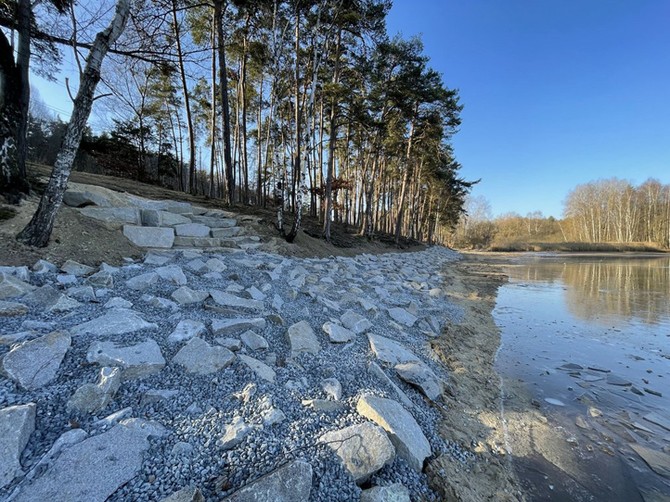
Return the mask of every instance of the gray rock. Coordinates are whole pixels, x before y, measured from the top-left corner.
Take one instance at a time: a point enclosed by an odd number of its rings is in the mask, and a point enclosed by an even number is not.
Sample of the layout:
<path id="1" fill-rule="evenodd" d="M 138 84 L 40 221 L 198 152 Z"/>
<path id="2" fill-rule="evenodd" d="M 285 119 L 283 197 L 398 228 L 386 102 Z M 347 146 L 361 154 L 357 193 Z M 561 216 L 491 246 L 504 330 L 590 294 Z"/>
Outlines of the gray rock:
<path id="1" fill-rule="evenodd" d="M 312 479 L 312 468 L 309 463 L 299 460 L 295 460 L 266 475 L 261 477 L 240 489 L 224 500 L 231 502 L 259 502 L 263 501 L 284 502 L 307 502 L 311 493 Z"/>
<path id="2" fill-rule="evenodd" d="M 74 287 L 68 288 L 67 292 L 68 296 L 75 298 L 78 300 L 88 302 L 95 301 L 96 299 L 95 292 L 91 286 L 76 286 Z"/>
<path id="3" fill-rule="evenodd" d="M 36 274 L 53 273 L 57 272 L 58 268 L 56 265 L 48 261 L 40 259 L 35 262 L 31 268 Z"/>
<path id="4" fill-rule="evenodd" d="M 145 392 L 142 398 L 142 405 L 148 404 L 157 403 L 164 401 L 169 400 L 173 398 L 179 394 L 179 390 L 161 389 L 153 389 Z"/>
<path id="5" fill-rule="evenodd" d="M 249 349 L 254 351 L 259 350 L 264 350 L 269 348 L 269 345 L 266 339 L 263 337 L 250 330 L 248 330 L 242 334 L 240 338 Z"/>
<path id="6" fill-rule="evenodd" d="M 61 454 L 41 476 L 36 477 L 31 483 L 20 487 L 14 502 L 27 502 L 52 500 L 73 501 L 103 502 L 120 487 L 136 476 L 141 471 L 143 456 L 150 446 L 148 436 L 155 434 L 155 429 L 150 427 L 143 428 L 135 422 L 124 421 L 107 432 L 87 439 L 64 450 Z"/>
<path id="7" fill-rule="evenodd" d="M 208 269 L 207 265 L 199 258 L 197 258 L 190 261 L 186 264 L 186 268 L 196 273 L 203 273 L 207 271 Z"/>
<path id="8" fill-rule="evenodd" d="M 191 221 L 189 218 L 172 212 L 153 209 L 141 209 L 141 223 L 143 226 L 154 227 L 171 227 L 176 225 L 190 223 Z"/>
<path id="9" fill-rule="evenodd" d="M 72 260 L 67 260 L 60 268 L 61 271 L 67 274 L 73 275 L 77 277 L 81 277 L 89 275 L 95 272 L 95 268 L 82 264 Z"/>
<path id="10" fill-rule="evenodd" d="M 400 483 L 395 483 L 387 486 L 377 486 L 363 491 L 361 495 L 360 502 L 410 502 L 409 490 L 405 486 Z"/>
<path id="11" fill-rule="evenodd" d="M 355 333 L 352 331 L 338 324 L 327 322 L 323 324 L 322 328 L 325 333 L 328 334 L 329 338 L 332 343 L 345 343 L 349 342 L 355 338 Z"/>
<path id="12" fill-rule="evenodd" d="M 109 228 L 114 229 L 119 229 L 125 224 L 129 224 L 136 225 L 140 224 L 140 213 L 137 208 L 127 207 L 113 207 L 109 208 L 97 207 L 84 207 L 79 210 L 82 215 L 102 222 Z"/>
<path id="13" fill-rule="evenodd" d="M 170 251 L 163 251 L 153 250 L 146 253 L 144 260 L 145 264 L 162 266 L 170 261 L 174 258 L 174 254 Z"/>
<path id="14" fill-rule="evenodd" d="M 78 281 L 77 277 L 71 274 L 59 274 L 56 278 L 57 283 L 64 286 L 69 286 L 74 285 L 78 283 Z"/>
<path id="15" fill-rule="evenodd" d="M 71 344 L 71 339 L 69 335 L 59 332 L 54 332 L 33 340 L 25 342 L 14 348 L 2 358 L 2 369 L 10 378 L 18 383 L 24 389 L 31 390 L 39 388 L 49 383 L 54 379 L 62 361 Z"/>
<path id="16" fill-rule="evenodd" d="M 29 439 L 35 428 L 36 405 L 32 403 L 24 405 L 6 407 L 0 410 L 0 489 L 11 483 L 16 476 L 23 474 L 20 462 L 21 455 Z"/>
<path id="17" fill-rule="evenodd" d="M 398 397 L 403 406 L 409 409 L 415 408 L 414 404 L 409 398 L 390 378 L 375 362 L 371 362 L 368 369 L 371 374 L 375 376 L 394 391 Z"/>
<path id="18" fill-rule="evenodd" d="M 360 484 L 368 480 L 370 476 L 386 465 L 392 462 L 395 457 L 395 449 L 384 430 L 370 422 L 365 422 L 327 433 L 321 436 L 317 442 L 326 444 L 341 460 L 345 468 L 354 479 L 355 483 Z"/>
<path id="19" fill-rule="evenodd" d="M 344 405 L 340 402 L 321 399 L 306 399 L 301 401 L 301 404 L 307 408 L 320 412 L 326 412 L 326 413 L 339 411 L 343 409 Z"/>
<path id="20" fill-rule="evenodd" d="M 18 316 L 26 314 L 29 310 L 28 306 L 21 303 L 0 300 L 0 317 L 11 317 Z"/>
<path id="21" fill-rule="evenodd" d="M 418 357 L 399 343 L 389 338 L 369 333 L 368 337 L 371 349 L 377 358 L 382 361 L 393 365 L 415 361 L 420 361 Z"/>
<path id="22" fill-rule="evenodd" d="M 227 425 L 223 436 L 217 441 L 217 445 L 221 447 L 224 450 L 228 450 L 240 444 L 251 431 L 253 429 L 245 423 L 242 417 L 236 417 L 231 424 Z"/>
<path id="23" fill-rule="evenodd" d="M 205 498 L 197 487 L 187 487 L 182 489 L 163 499 L 161 502 L 205 502 Z"/>
<path id="24" fill-rule="evenodd" d="M 127 238 L 135 245 L 139 247 L 162 248 L 170 248 L 173 246 L 175 239 L 174 229 L 170 227 L 147 227 L 128 225 L 123 225 L 123 235 Z"/>
<path id="25" fill-rule="evenodd" d="M 175 356 L 172 362 L 184 366 L 189 373 L 206 374 L 212 373 L 220 370 L 230 365 L 235 357 L 233 353 L 224 347 L 218 346 L 212 346 L 203 340 L 197 337 L 191 339 Z"/>
<path id="26" fill-rule="evenodd" d="M 411 314 L 404 309 L 398 307 L 389 309 L 388 308 L 388 312 L 392 319 L 399 323 L 409 327 L 413 326 L 416 321 L 417 321 L 417 317 Z"/>
<path id="27" fill-rule="evenodd" d="M 198 337 L 207 333 L 207 329 L 203 322 L 188 319 L 186 320 L 181 320 L 178 324 L 175 329 L 168 337 L 168 342 L 175 343 L 188 340 L 194 337 Z"/>
<path id="28" fill-rule="evenodd" d="M 158 267 L 155 271 L 161 278 L 165 280 L 170 281 L 178 285 L 184 285 L 187 283 L 187 279 L 180 266 L 176 265 L 168 265 L 170 266 Z"/>
<path id="29" fill-rule="evenodd" d="M 263 421 L 263 426 L 272 426 L 281 423 L 287 419 L 283 411 L 277 408 L 272 407 L 262 412 L 261 414 Z"/>
<path id="30" fill-rule="evenodd" d="M 68 410 L 72 410 L 84 413 L 95 413 L 104 409 L 114 397 L 121 384 L 121 376 L 122 370 L 117 367 L 103 367 L 100 371 L 97 384 L 87 383 L 78 388 L 68 402 L 67 405 Z"/>
<path id="31" fill-rule="evenodd" d="M 215 336 L 226 336 L 240 333 L 247 330 L 256 328 L 259 329 L 265 329 L 266 325 L 265 319 L 261 318 L 233 318 L 229 319 L 216 319 L 212 321 L 212 331 Z"/>
<path id="32" fill-rule="evenodd" d="M 138 275 L 126 281 L 126 286 L 131 289 L 138 291 L 144 291 L 148 289 L 152 286 L 158 283 L 159 279 L 159 275 L 155 272 L 149 272 L 142 274 Z"/>
<path id="33" fill-rule="evenodd" d="M 113 191 L 104 188 L 81 184 L 69 183 L 62 202 L 71 207 L 81 207 L 93 205 L 101 207 L 111 207 L 119 201 L 119 197 Z"/>
<path id="34" fill-rule="evenodd" d="M 289 339 L 291 350 L 291 356 L 294 357 L 302 352 L 317 354 L 321 349 L 320 344 L 314 332 L 308 322 L 303 320 L 289 327 L 287 333 Z"/>
<path id="35" fill-rule="evenodd" d="M 3 272 L 13 276 L 22 281 L 26 282 L 30 282 L 30 272 L 27 266 L 19 266 L 15 267 L 9 266 L 0 266 L 0 272 Z"/>
<path id="36" fill-rule="evenodd" d="M 176 303 L 168 299 L 145 294 L 141 298 L 141 300 L 152 306 L 156 308 L 169 310 L 174 311 L 179 310 L 179 305 Z"/>
<path id="37" fill-rule="evenodd" d="M 227 267 L 220 259 L 216 258 L 209 258 L 205 263 L 206 268 L 211 272 L 218 272 L 220 273 L 226 271 Z"/>
<path id="38" fill-rule="evenodd" d="M 5 272 L 0 272 L 0 300 L 10 298 L 19 297 L 35 289 L 32 285 L 22 281 Z"/>
<path id="39" fill-rule="evenodd" d="M 372 323 L 367 319 L 354 311 L 348 310 L 342 315 L 340 319 L 345 328 L 349 329 L 357 334 L 363 333 L 367 331 L 372 327 Z"/>
<path id="40" fill-rule="evenodd" d="M 216 290 L 210 290 L 210 295 L 216 304 L 226 307 L 235 308 L 239 308 L 258 311 L 263 309 L 264 306 L 262 302 L 250 299 L 241 298 L 229 293 Z"/>
<path id="41" fill-rule="evenodd" d="M 70 328 L 70 332 L 74 335 L 80 335 L 88 333 L 99 336 L 117 335 L 134 332 L 146 329 L 157 329 L 157 324 L 146 322 L 131 309 L 109 309 L 108 313 L 102 316 L 92 320 Z"/>
<path id="42" fill-rule="evenodd" d="M 340 400 L 342 396 L 342 386 L 337 378 L 329 378 L 321 381 L 321 387 L 324 392 L 332 399 L 336 401 Z"/>
<path id="43" fill-rule="evenodd" d="M 218 238 L 206 237 L 196 237 L 176 236 L 174 240 L 174 247 L 190 247 L 205 248 L 222 247 L 222 240 Z"/>
<path id="44" fill-rule="evenodd" d="M 112 288 L 114 284 L 113 276 L 111 272 L 102 270 L 88 277 L 86 281 L 90 285 L 101 288 Z"/>
<path id="45" fill-rule="evenodd" d="M 38 307 L 42 310 L 55 313 L 64 312 L 77 308 L 82 305 L 77 301 L 63 294 L 48 284 L 26 294 L 23 300 Z"/>
<path id="46" fill-rule="evenodd" d="M 430 399 L 434 401 L 438 399 L 444 390 L 444 384 L 434 372 L 426 365 L 420 362 L 413 361 L 406 363 L 402 363 L 395 366 L 396 371 L 403 380 L 417 387 Z"/>
<path id="47" fill-rule="evenodd" d="M 254 358 L 241 354 L 238 355 L 240 360 L 252 370 L 258 377 L 263 379 L 271 383 L 274 383 L 276 376 L 276 374 L 274 370 L 264 363 Z"/>
<path id="48" fill-rule="evenodd" d="M 237 236 L 242 232 L 242 228 L 238 227 L 232 227 L 228 228 L 212 228 L 211 233 L 213 238 L 221 238 L 225 239 Z"/>
<path id="49" fill-rule="evenodd" d="M 232 351 L 239 351 L 242 346 L 242 342 L 238 339 L 226 337 L 220 337 L 215 339 L 215 342 L 224 347 Z"/>
<path id="50" fill-rule="evenodd" d="M 235 219 L 223 218 L 208 216 L 194 216 L 192 219 L 193 221 L 207 226 L 211 228 L 229 228 L 237 226 L 237 221 Z"/>
<path id="51" fill-rule="evenodd" d="M 159 372 L 165 367 L 165 360 L 162 355 L 160 348 L 156 341 L 152 339 L 131 346 L 120 346 L 112 342 L 105 342 L 97 341 L 91 344 L 87 353 L 87 359 L 89 363 L 97 363 L 103 366 L 113 366 L 122 368 L 122 380 L 128 380 L 148 376 Z"/>
<path id="52" fill-rule="evenodd" d="M 205 299 L 209 297 L 209 292 L 200 290 L 193 290 L 187 286 L 183 286 L 172 292 L 171 296 L 176 302 L 182 305 L 190 305 L 190 304 L 203 302 Z"/>
<path id="53" fill-rule="evenodd" d="M 116 308 L 120 308 L 129 309 L 133 306 L 132 302 L 131 302 L 120 297 L 113 297 L 105 303 L 104 307 L 109 309 Z"/>
<path id="54" fill-rule="evenodd" d="M 389 399 L 364 394 L 357 402 L 357 412 L 381 426 L 388 434 L 391 441 L 396 448 L 398 455 L 405 459 L 414 470 L 422 472 L 424 460 L 431 455 L 431 449 L 429 443 L 415 419 L 400 403 Z"/>
<path id="55" fill-rule="evenodd" d="M 186 223 L 184 224 L 175 225 L 174 229 L 177 236 L 184 237 L 210 237 L 210 227 L 199 223 Z"/>

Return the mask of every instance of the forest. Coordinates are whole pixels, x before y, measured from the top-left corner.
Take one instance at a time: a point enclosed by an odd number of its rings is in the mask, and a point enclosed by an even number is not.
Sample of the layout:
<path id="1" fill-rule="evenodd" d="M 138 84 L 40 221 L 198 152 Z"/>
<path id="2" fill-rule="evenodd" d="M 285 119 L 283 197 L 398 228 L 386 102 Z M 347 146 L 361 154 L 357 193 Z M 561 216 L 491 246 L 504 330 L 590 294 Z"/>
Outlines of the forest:
<path id="1" fill-rule="evenodd" d="M 541 212 L 533 212 L 524 216 L 514 213 L 506 214 L 493 218 L 490 206 L 484 197 L 468 197 L 465 204 L 467 216 L 461 219 L 449 240 L 450 244 L 460 248 L 475 248 L 505 251 L 526 250 L 635 250 L 658 249 L 670 249 L 670 185 L 664 184 L 655 179 L 649 179 L 636 186 L 632 182 L 616 178 L 598 180 L 579 185 L 569 192 L 564 202 L 563 218 L 544 217 Z M 615 244 L 619 246 L 601 246 L 604 244 Z M 601 245 L 595 247 L 587 244 Z"/>
<path id="2" fill-rule="evenodd" d="M 448 87 L 439 73 L 432 69 L 419 39 L 388 34 L 384 21 L 392 2 L 385 0 L 128 0 L 91 2 L 14 0 L 2 2 L 0 12 L 0 73 L 3 78 L 0 103 L 0 141 L 2 145 L 0 192 L 14 202 L 30 191 L 25 168 L 32 162 L 56 166 L 32 226 L 49 226 L 53 220 L 71 169 L 122 176 L 236 204 L 256 205 L 276 210 L 278 230 L 291 242 L 295 237 L 304 213 L 320 220 L 324 238 L 330 240 L 332 222 L 343 223 L 370 239 L 379 232 L 428 242 L 445 243 L 464 212 L 466 196 L 475 182 L 462 179 L 451 141 L 460 124 L 461 106 L 457 90 Z M 80 81 L 66 81 L 74 112 L 66 124 L 30 100 L 29 70 L 55 80 L 60 67 L 69 63 L 79 69 Z M 46 245 L 45 239 L 26 229 L 18 238 L 32 245 Z M 95 131 L 85 125 L 93 107 L 105 126 Z"/>

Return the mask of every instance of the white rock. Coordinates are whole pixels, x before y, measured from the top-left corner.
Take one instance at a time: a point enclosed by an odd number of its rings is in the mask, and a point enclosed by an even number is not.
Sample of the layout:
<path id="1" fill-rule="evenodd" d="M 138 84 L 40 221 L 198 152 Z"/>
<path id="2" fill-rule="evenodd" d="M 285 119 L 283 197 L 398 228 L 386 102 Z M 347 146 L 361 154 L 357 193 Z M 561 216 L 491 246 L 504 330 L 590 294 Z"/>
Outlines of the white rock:
<path id="1" fill-rule="evenodd" d="M 425 364 L 420 362 L 412 361 L 412 362 L 397 364 L 395 368 L 399 376 L 405 381 L 417 387 L 430 399 L 434 401 L 438 399 L 444 390 L 444 384 L 434 372 Z"/>
<path id="2" fill-rule="evenodd" d="M 264 426 L 272 426 L 281 423 L 286 420 L 286 416 L 282 410 L 273 407 L 266 410 L 261 413 L 263 420 Z"/>
<path id="3" fill-rule="evenodd" d="M 358 399 L 357 408 L 358 413 L 381 426 L 388 434 L 391 441 L 396 448 L 398 455 L 405 459 L 414 470 L 422 472 L 424 460 L 431 455 L 431 448 L 429 443 L 415 419 L 400 403 L 389 399 L 369 395 L 365 395 Z"/>
<path id="4" fill-rule="evenodd" d="M 369 333 L 368 337 L 371 349 L 377 358 L 382 361 L 394 365 L 407 362 L 419 361 L 419 358 L 401 344 L 389 338 Z"/>
<path id="5" fill-rule="evenodd" d="M 103 410 L 113 398 L 121 384 L 121 369 L 117 367 L 103 367 L 100 371 L 97 384 L 87 383 L 78 388 L 67 404 L 68 410 L 75 410 L 84 413 L 94 413 Z"/>
<path id="6" fill-rule="evenodd" d="M 299 460 L 295 460 L 264 476 L 248 484 L 225 499 L 226 502 L 258 502 L 262 501 L 283 502 L 307 502 L 311 493 L 312 481 L 312 468 L 309 463 Z"/>
<path id="7" fill-rule="evenodd" d="M 175 236 L 174 229 L 170 227 L 146 227 L 130 225 L 123 225 L 123 235 L 127 238 L 135 245 L 139 247 L 156 248 L 170 248 L 174 245 Z"/>
<path id="8" fill-rule="evenodd" d="M 68 260 L 61 266 L 60 270 L 64 273 L 77 276 L 77 277 L 89 275 L 95 272 L 95 268 L 82 264 L 72 260 Z"/>
<path id="9" fill-rule="evenodd" d="M 91 285 L 100 288 L 112 288 L 114 284 L 113 274 L 108 271 L 102 270 L 94 274 L 93 274 L 86 279 L 86 282 Z"/>
<path id="10" fill-rule="evenodd" d="M 342 315 L 340 319 L 343 325 L 348 329 L 352 331 L 357 334 L 363 333 L 367 331 L 372 327 L 372 323 L 367 319 L 354 311 L 348 310 Z"/>
<path id="11" fill-rule="evenodd" d="M 349 342 L 355 338 L 355 333 L 344 327 L 338 324 L 331 322 L 327 322 L 323 324 L 322 328 L 325 333 L 328 334 L 329 338 L 332 343 L 345 343 Z"/>
<path id="12" fill-rule="evenodd" d="M 156 272 L 149 272 L 134 277 L 126 281 L 126 286 L 131 289 L 139 291 L 143 291 L 158 283 L 159 277 Z"/>
<path id="13" fill-rule="evenodd" d="M 207 329 L 203 322 L 188 319 L 186 320 L 181 320 L 177 325 L 175 329 L 168 337 L 167 341 L 171 343 L 175 343 L 188 340 L 192 338 L 201 336 L 207 333 Z"/>
<path id="14" fill-rule="evenodd" d="M 342 396 L 342 386 L 338 379 L 334 378 L 329 378 L 321 381 L 321 387 L 324 392 L 331 398 L 336 401 L 340 400 Z"/>
<path id="15" fill-rule="evenodd" d="M 176 265 L 171 265 L 167 266 L 160 267 L 155 270 L 159 277 L 165 280 L 170 281 L 178 285 L 184 285 L 187 283 L 187 279 L 180 266 Z"/>
<path id="16" fill-rule="evenodd" d="M 206 268 L 211 272 L 223 272 L 228 268 L 220 259 L 216 258 L 211 258 L 205 262 Z"/>
<path id="17" fill-rule="evenodd" d="M 178 303 L 182 305 L 189 305 L 195 303 L 203 302 L 207 298 L 209 297 L 209 293 L 207 291 L 197 290 L 193 290 L 187 286 L 183 286 L 172 292 L 171 297 Z"/>
<path id="18" fill-rule="evenodd" d="M 71 339 L 69 335 L 59 332 L 55 332 L 27 342 L 15 347 L 2 358 L 2 369 L 10 378 L 18 383 L 23 388 L 29 390 L 37 389 L 51 382 L 55 378 L 61 363 L 71 344 Z"/>
<path id="19" fill-rule="evenodd" d="M 264 363 L 254 358 L 241 354 L 238 355 L 240 360 L 252 370 L 258 377 L 263 379 L 271 383 L 274 383 L 276 376 L 276 374 L 274 370 Z"/>
<path id="20" fill-rule="evenodd" d="M 35 289 L 35 287 L 5 272 L 0 272 L 0 300 L 10 298 L 19 297 Z"/>
<path id="21" fill-rule="evenodd" d="M 233 338 L 225 337 L 220 337 L 215 339 L 215 342 L 224 347 L 230 350 L 235 352 L 240 350 L 242 346 L 241 340 Z"/>
<path id="22" fill-rule="evenodd" d="M 215 336 L 223 336 L 236 334 L 251 329 L 265 329 L 266 325 L 265 319 L 261 318 L 233 318 L 229 319 L 216 319 L 212 321 L 212 331 Z"/>
<path id="23" fill-rule="evenodd" d="M 413 326 L 416 321 L 417 321 L 417 317 L 408 312 L 404 309 L 398 307 L 394 308 L 388 309 L 389 314 L 393 320 L 399 323 L 409 327 Z"/>
<path id="24" fill-rule="evenodd" d="M 387 486 L 377 486 L 363 491 L 360 498 L 360 502 L 409 502 L 411 501 L 408 489 L 400 483 L 395 483 Z"/>
<path id="25" fill-rule="evenodd" d="M 97 341 L 91 344 L 87 353 L 87 360 L 91 363 L 97 363 L 103 366 L 114 366 L 122 368 L 122 380 L 128 380 L 148 376 L 160 372 L 165 365 L 165 360 L 162 355 L 160 348 L 156 341 L 152 339 L 131 346 L 120 346 L 112 342 L 105 342 Z"/>
<path id="26" fill-rule="evenodd" d="M 133 311 L 119 308 L 120 309 L 109 309 L 108 313 L 100 317 L 73 327 L 69 331 L 74 335 L 80 335 L 88 333 L 98 336 L 116 335 L 134 332 L 146 329 L 157 329 L 157 324 L 146 322 Z"/>
<path id="27" fill-rule="evenodd" d="M 184 237 L 209 237 L 210 233 L 210 227 L 199 223 L 187 223 L 183 224 L 174 225 L 174 229 L 177 236 Z"/>
<path id="28" fill-rule="evenodd" d="M 12 406 L 4 408 L 0 410 L 0 489 L 6 486 L 17 476 L 23 474 L 20 462 L 21 455 L 35 427 L 36 406 L 33 402 L 25 405 Z"/>
<path id="29" fill-rule="evenodd" d="M 175 356 L 172 362 L 184 366 L 187 372 L 201 374 L 209 374 L 220 370 L 230 365 L 235 357 L 233 353 L 224 347 L 218 346 L 212 346 L 203 340 L 197 337 L 191 339 Z"/>
<path id="30" fill-rule="evenodd" d="M 240 338 L 249 349 L 254 351 L 259 350 L 264 350 L 269 348 L 269 345 L 266 339 L 263 337 L 250 330 L 248 330 L 242 334 Z"/>
<path id="31" fill-rule="evenodd" d="M 216 304 L 226 307 L 235 308 L 240 308 L 259 311 L 263 309 L 263 302 L 255 300 L 238 297 L 232 294 L 216 290 L 210 290 L 210 295 Z"/>
<path id="32" fill-rule="evenodd" d="M 58 267 L 54 264 L 48 261 L 40 259 L 31 267 L 32 271 L 38 274 L 50 273 L 54 273 L 58 271 Z"/>
<path id="33" fill-rule="evenodd" d="M 132 302 L 131 302 L 120 297 L 113 297 L 106 302 L 104 306 L 106 308 L 123 308 L 128 309 L 133 306 Z"/>
<path id="34" fill-rule="evenodd" d="M 240 444 L 249 433 L 251 432 L 252 428 L 246 424 L 241 417 L 236 417 L 231 424 L 226 426 L 224 436 L 217 441 L 217 445 L 221 447 L 224 450 L 228 450 Z"/>
<path id="35" fill-rule="evenodd" d="M 400 389 L 380 367 L 374 362 L 370 362 L 368 370 L 371 374 L 375 376 L 383 382 L 395 392 L 403 406 L 409 409 L 412 409 L 416 407 L 404 391 Z"/>
<path id="36" fill-rule="evenodd" d="M 308 322 L 303 320 L 289 327 L 287 333 L 289 339 L 291 350 L 291 356 L 293 357 L 302 352 L 317 354 L 321 349 L 320 344 L 314 332 Z"/>
<path id="37" fill-rule="evenodd" d="M 355 483 L 360 484 L 368 480 L 370 476 L 386 465 L 392 462 L 395 457 L 395 449 L 384 430 L 370 422 L 365 422 L 327 433 L 321 436 L 317 442 L 327 444 L 341 460 L 345 468 L 354 479 Z"/>

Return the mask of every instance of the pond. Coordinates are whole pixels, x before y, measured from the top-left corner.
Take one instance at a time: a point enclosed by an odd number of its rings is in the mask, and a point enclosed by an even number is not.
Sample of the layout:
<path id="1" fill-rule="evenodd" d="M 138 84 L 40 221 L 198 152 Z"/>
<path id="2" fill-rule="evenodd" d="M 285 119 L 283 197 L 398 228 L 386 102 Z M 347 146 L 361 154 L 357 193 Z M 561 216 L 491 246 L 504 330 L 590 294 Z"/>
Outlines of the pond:
<path id="1" fill-rule="evenodd" d="M 525 254 L 509 260 L 504 269 L 510 281 L 499 289 L 494 316 L 501 331 L 501 346 L 495 363 L 502 377 L 505 414 L 507 421 L 528 421 L 528 447 L 510 445 L 517 470 L 533 500 L 670 500 L 670 426 L 670 257 L 666 255 L 579 255 Z M 533 427 L 531 417 L 539 413 L 546 423 Z M 524 394 L 530 406 L 520 412 L 520 393 Z"/>

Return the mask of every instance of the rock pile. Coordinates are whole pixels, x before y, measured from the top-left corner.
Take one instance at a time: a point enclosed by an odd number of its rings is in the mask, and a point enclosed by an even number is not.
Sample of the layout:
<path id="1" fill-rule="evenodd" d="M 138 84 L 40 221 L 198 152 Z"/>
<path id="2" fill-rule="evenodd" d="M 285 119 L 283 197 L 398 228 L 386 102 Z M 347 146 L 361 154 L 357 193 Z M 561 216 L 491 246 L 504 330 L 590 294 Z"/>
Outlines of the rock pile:
<path id="1" fill-rule="evenodd" d="M 60 266 L 42 260 L 31 267 L 3 268 L 0 272 L 0 301 L 8 305 L 0 314 L 0 500 L 223 500 L 385 500 L 434 499 L 423 470 L 425 460 L 444 453 L 462 459 L 466 453 L 440 439 L 437 430 L 438 415 L 432 401 L 439 401 L 447 374 L 431 357 L 430 339 L 439 335 L 443 324 L 461 315 L 442 293 L 441 268 L 458 255 L 437 246 L 418 253 L 297 260 L 254 250 L 151 250 L 141 263 L 129 260 L 125 266 L 92 268 L 70 261 Z M 152 208 L 158 223 L 179 220 Z M 101 195 L 76 198 L 102 203 Z"/>

